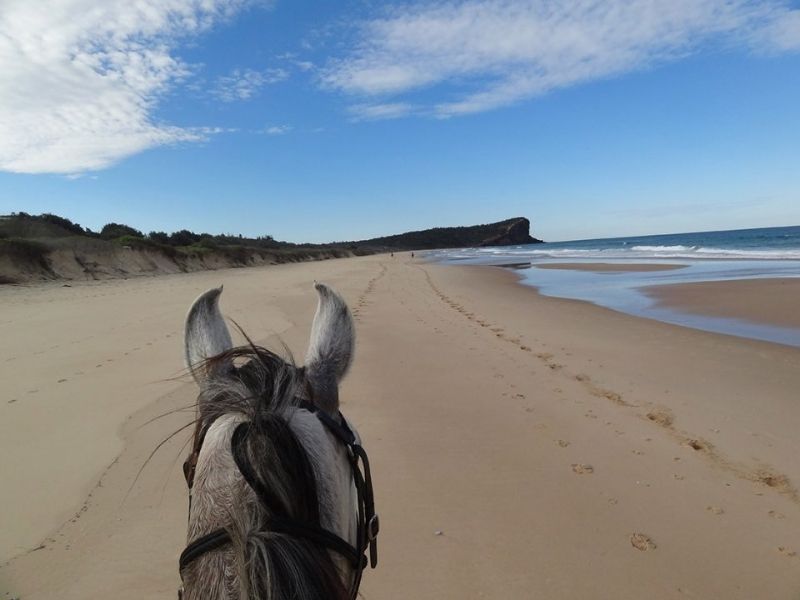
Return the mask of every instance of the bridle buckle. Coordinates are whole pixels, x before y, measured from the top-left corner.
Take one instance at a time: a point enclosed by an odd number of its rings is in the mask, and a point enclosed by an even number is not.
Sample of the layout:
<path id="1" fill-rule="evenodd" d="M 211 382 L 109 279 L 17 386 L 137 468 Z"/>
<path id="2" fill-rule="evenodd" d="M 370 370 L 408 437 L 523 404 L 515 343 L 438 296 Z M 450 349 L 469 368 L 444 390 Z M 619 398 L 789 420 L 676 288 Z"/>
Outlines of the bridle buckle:
<path id="1" fill-rule="evenodd" d="M 379 532 L 380 526 L 379 516 L 375 513 L 370 519 L 367 525 L 367 535 L 370 542 L 374 541 L 377 537 Z"/>

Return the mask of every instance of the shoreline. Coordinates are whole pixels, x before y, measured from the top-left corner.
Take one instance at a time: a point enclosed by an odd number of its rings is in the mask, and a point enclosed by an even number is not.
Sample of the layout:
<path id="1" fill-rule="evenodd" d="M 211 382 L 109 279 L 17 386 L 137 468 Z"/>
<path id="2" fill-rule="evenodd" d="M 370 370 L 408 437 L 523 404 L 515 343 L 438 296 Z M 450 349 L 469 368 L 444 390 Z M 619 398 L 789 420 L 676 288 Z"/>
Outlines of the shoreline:
<path id="1" fill-rule="evenodd" d="M 656 302 L 656 307 L 707 316 L 744 320 L 752 323 L 800 329 L 800 277 L 796 278 L 756 278 L 721 281 L 696 282 L 642 287 L 640 290 Z"/>
<path id="2" fill-rule="evenodd" d="M 578 271 L 584 271 L 596 273 L 650 272 L 659 271 L 669 271 L 687 268 L 689 266 L 684 264 L 660 263 L 626 263 L 622 262 L 618 263 L 609 263 L 605 262 L 589 263 L 580 262 L 564 263 L 534 263 L 530 266 L 539 269 L 567 270 Z"/>
<path id="3" fill-rule="evenodd" d="M 549 297 L 578 300 L 633 316 L 703 331 L 795 347 L 800 347 L 800 318 L 795 308 L 800 302 L 800 262 L 794 261 L 790 268 L 778 268 L 772 263 L 750 262 L 739 263 L 733 270 L 718 264 L 701 267 L 694 263 L 678 265 L 643 263 L 550 263 L 535 265 L 498 265 L 515 272 L 523 285 L 536 288 L 540 293 Z"/>
<path id="4" fill-rule="evenodd" d="M 224 282 L 222 309 L 258 341 L 277 348 L 277 332 L 297 357 L 303 355 L 316 300 L 310 282 L 319 278 L 339 288 L 355 313 L 358 339 L 354 366 L 342 389 L 343 411 L 358 427 L 370 455 L 381 522 L 381 567 L 364 575 L 364 593 L 377 597 L 453 598 L 494 597 L 588 598 L 599 589 L 616 598 L 639 598 L 643 588 L 659 598 L 706 597 L 791 599 L 799 587 L 800 518 L 798 444 L 793 426 L 800 416 L 794 393 L 800 384 L 800 349 L 688 329 L 628 315 L 580 301 L 543 296 L 508 270 L 412 262 L 403 257 L 380 256 L 122 282 L 45 291 L 38 299 L 20 292 L 4 312 L 3 333 L 15 329 L 18 340 L 38 329 L 56 331 L 60 349 L 28 341 L 25 355 L 0 365 L 6 380 L 21 369 L 55 378 L 62 365 L 91 374 L 71 381 L 71 394 L 54 381 L 12 404 L 0 403 L 3 424 L 21 426 L 13 410 L 36 410 L 40 428 L 51 404 L 70 401 L 98 433 L 121 435 L 119 452 L 105 452 L 76 502 L 62 492 L 53 497 L 70 516 L 61 527 L 49 528 L 44 548 L 17 558 L 0 569 L 1 591 L 28 599 L 98 597 L 115 588 L 122 599 L 174 595 L 178 582 L 176 559 L 185 543 L 186 491 L 180 469 L 182 437 L 178 436 L 155 456 L 128 494 L 131 483 L 154 445 L 186 421 L 186 413 L 176 413 L 141 427 L 150 418 L 192 402 L 195 385 L 176 381 L 168 391 L 148 383 L 181 368 L 180 337 L 183 315 L 197 292 Z M 3 472 L 26 470 L 23 499 L 30 500 L 43 483 L 35 474 L 40 460 L 57 454 L 58 439 L 28 430 L 36 444 Z M 36 503 L 7 504 L 7 516 L 26 524 L 35 519 Z M 117 315 L 114 332 L 89 331 L 103 309 Z M 632 545 L 633 535 L 645 535 L 656 547 L 645 552 Z M 44 305 L 52 317 L 72 315 L 48 324 L 36 320 Z M 90 398 L 96 396 L 120 409 L 97 411 Z M 85 349 L 95 347 L 113 363 L 98 363 Z M 135 379 L 113 391 L 124 371 L 132 371 Z M 61 435 L 70 435 L 75 422 L 59 423 Z M 100 448 L 92 436 L 81 441 L 87 450 Z M 12 440 L 0 435 L 0 450 L 7 453 Z M 148 350 L 115 360 L 140 344 Z M 135 403 L 123 395 L 133 387 Z M 158 296 L 158 308 L 146 303 Z"/>

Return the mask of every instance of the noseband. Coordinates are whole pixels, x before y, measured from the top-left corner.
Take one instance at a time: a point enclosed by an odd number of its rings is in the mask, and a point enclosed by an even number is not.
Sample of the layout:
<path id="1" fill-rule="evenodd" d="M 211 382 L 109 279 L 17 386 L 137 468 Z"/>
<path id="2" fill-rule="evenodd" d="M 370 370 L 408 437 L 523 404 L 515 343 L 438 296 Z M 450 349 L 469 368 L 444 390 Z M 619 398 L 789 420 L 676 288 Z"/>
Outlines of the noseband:
<path id="1" fill-rule="evenodd" d="M 366 554 L 369 549 L 369 564 L 374 569 L 377 564 L 377 537 L 379 530 L 379 518 L 375 512 L 373 491 L 368 456 L 339 411 L 336 419 L 305 400 L 301 400 L 298 407 L 313 413 L 321 423 L 346 449 L 357 494 L 358 519 L 357 524 L 356 547 L 334 533 L 313 523 L 304 522 L 275 512 L 281 504 L 257 477 L 243 444 L 250 426 L 248 422 L 240 423 L 235 429 L 231 439 L 232 454 L 240 473 L 253 490 L 263 506 L 272 515 L 266 523 L 266 530 L 307 540 L 337 553 L 348 561 L 354 570 L 354 576 L 349 595 L 350 599 L 356 599 L 363 573 L 368 563 Z M 226 529 L 220 528 L 200 537 L 189 543 L 179 558 L 179 570 L 181 575 L 185 567 L 204 554 L 230 543 L 232 538 Z M 198 458 L 205 436 L 213 421 L 196 426 L 193 449 L 183 466 L 187 487 L 192 488 Z M 191 514 L 191 494 L 189 509 Z"/>

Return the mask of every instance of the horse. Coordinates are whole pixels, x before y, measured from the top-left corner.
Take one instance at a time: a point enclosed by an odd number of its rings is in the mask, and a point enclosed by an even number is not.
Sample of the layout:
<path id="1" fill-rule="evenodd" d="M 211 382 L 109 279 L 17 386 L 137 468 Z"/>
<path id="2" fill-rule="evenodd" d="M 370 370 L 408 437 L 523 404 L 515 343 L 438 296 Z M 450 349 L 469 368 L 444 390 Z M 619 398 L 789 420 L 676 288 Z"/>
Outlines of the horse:
<path id="1" fill-rule="evenodd" d="M 355 342 L 354 323 L 349 308 L 340 295 L 325 284 L 314 283 L 319 298 L 304 367 L 250 341 L 236 348 L 218 306 L 223 287 L 208 290 L 193 302 L 185 321 L 185 361 L 199 388 L 192 448 L 183 468 L 189 490 L 188 544 L 180 556 L 179 567 L 182 585 L 177 596 L 185 600 L 253 600 L 257 599 L 340 600 L 355 599 L 369 555 L 371 566 L 376 567 L 379 520 L 375 513 L 369 462 L 356 429 L 340 412 L 338 386 L 351 365 Z"/>

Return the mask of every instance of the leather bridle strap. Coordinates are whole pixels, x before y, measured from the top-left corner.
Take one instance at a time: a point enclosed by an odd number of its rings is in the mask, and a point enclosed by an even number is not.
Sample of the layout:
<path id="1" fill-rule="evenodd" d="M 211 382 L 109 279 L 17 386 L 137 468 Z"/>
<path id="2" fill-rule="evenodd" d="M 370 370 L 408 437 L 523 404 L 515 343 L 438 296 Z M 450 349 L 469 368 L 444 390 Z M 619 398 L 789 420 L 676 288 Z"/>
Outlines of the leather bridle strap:
<path id="1" fill-rule="evenodd" d="M 225 545 L 231 541 L 229 533 L 224 529 L 218 529 L 196 539 L 184 549 L 179 558 L 179 571 L 182 572 L 185 567 L 205 553 L 215 550 Z"/>
<path id="2" fill-rule="evenodd" d="M 279 498 L 267 488 L 257 476 L 246 453 L 246 446 L 244 442 L 249 430 L 249 423 L 245 422 L 238 425 L 232 436 L 231 444 L 233 457 L 244 479 L 254 491 L 264 506 L 269 508 L 273 515 L 266 523 L 266 530 L 277 533 L 281 533 L 308 540 L 324 546 L 340 554 L 348 560 L 354 568 L 359 569 L 362 563 L 361 556 L 355 548 L 337 535 L 314 524 L 297 520 L 285 515 Z"/>
<path id="3" fill-rule="evenodd" d="M 358 443 L 354 434 L 340 412 L 338 422 L 323 410 L 319 410 L 315 405 L 303 400 L 298 406 L 316 415 L 325 428 L 344 445 L 348 448 L 350 454 L 349 458 L 354 482 L 356 488 L 359 512 L 357 542 L 359 546 L 359 554 L 363 555 L 369 546 L 371 568 L 375 568 L 377 564 L 377 536 L 379 532 L 379 518 L 375 511 L 374 496 L 370 466 L 367 454 L 363 447 Z M 363 476 L 359 465 L 359 460 L 363 469 Z"/>
<path id="4" fill-rule="evenodd" d="M 366 551 L 369 547 L 370 564 L 373 569 L 377 566 L 377 546 L 376 539 L 379 529 L 379 520 L 374 508 L 374 499 L 369 461 L 365 451 L 356 441 L 355 436 L 340 413 L 338 422 L 324 411 L 303 400 L 298 406 L 315 414 L 325 428 L 344 445 L 348 450 L 353 479 L 357 494 L 358 519 L 357 524 L 357 548 L 337 535 L 312 523 L 299 521 L 285 515 L 280 499 L 266 487 L 258 477 L 248 457 L 245 442 L 250 426 L 248 422 L 239 423 L 231 437 L 231 449 L 233 457 L 244 479 L 254 491 L 261 502 L 274 515 L 265 523 L 265 530 L 306 540 L 325 547 L 339 554 L 349 562 L 355 571 L 351 591 L 351 598 L 356 598 L 363 572 L 367 565 Z M 182 553 L 179 560 L 180 571 L 205 553 L 219 548 L 231 542 L 231 537 L 226 529 L 220 528 L 196 539 L 189 544 Z M 196 440 L 193 455 L 198 455 L 207 426 L 195 433 L 200 433 L 200 440 Z M 192 487 L 196 456 L 187 473 L 187 484 Z M 359 465 L 359 461 L 363 469 L 363 476 Z"/>

